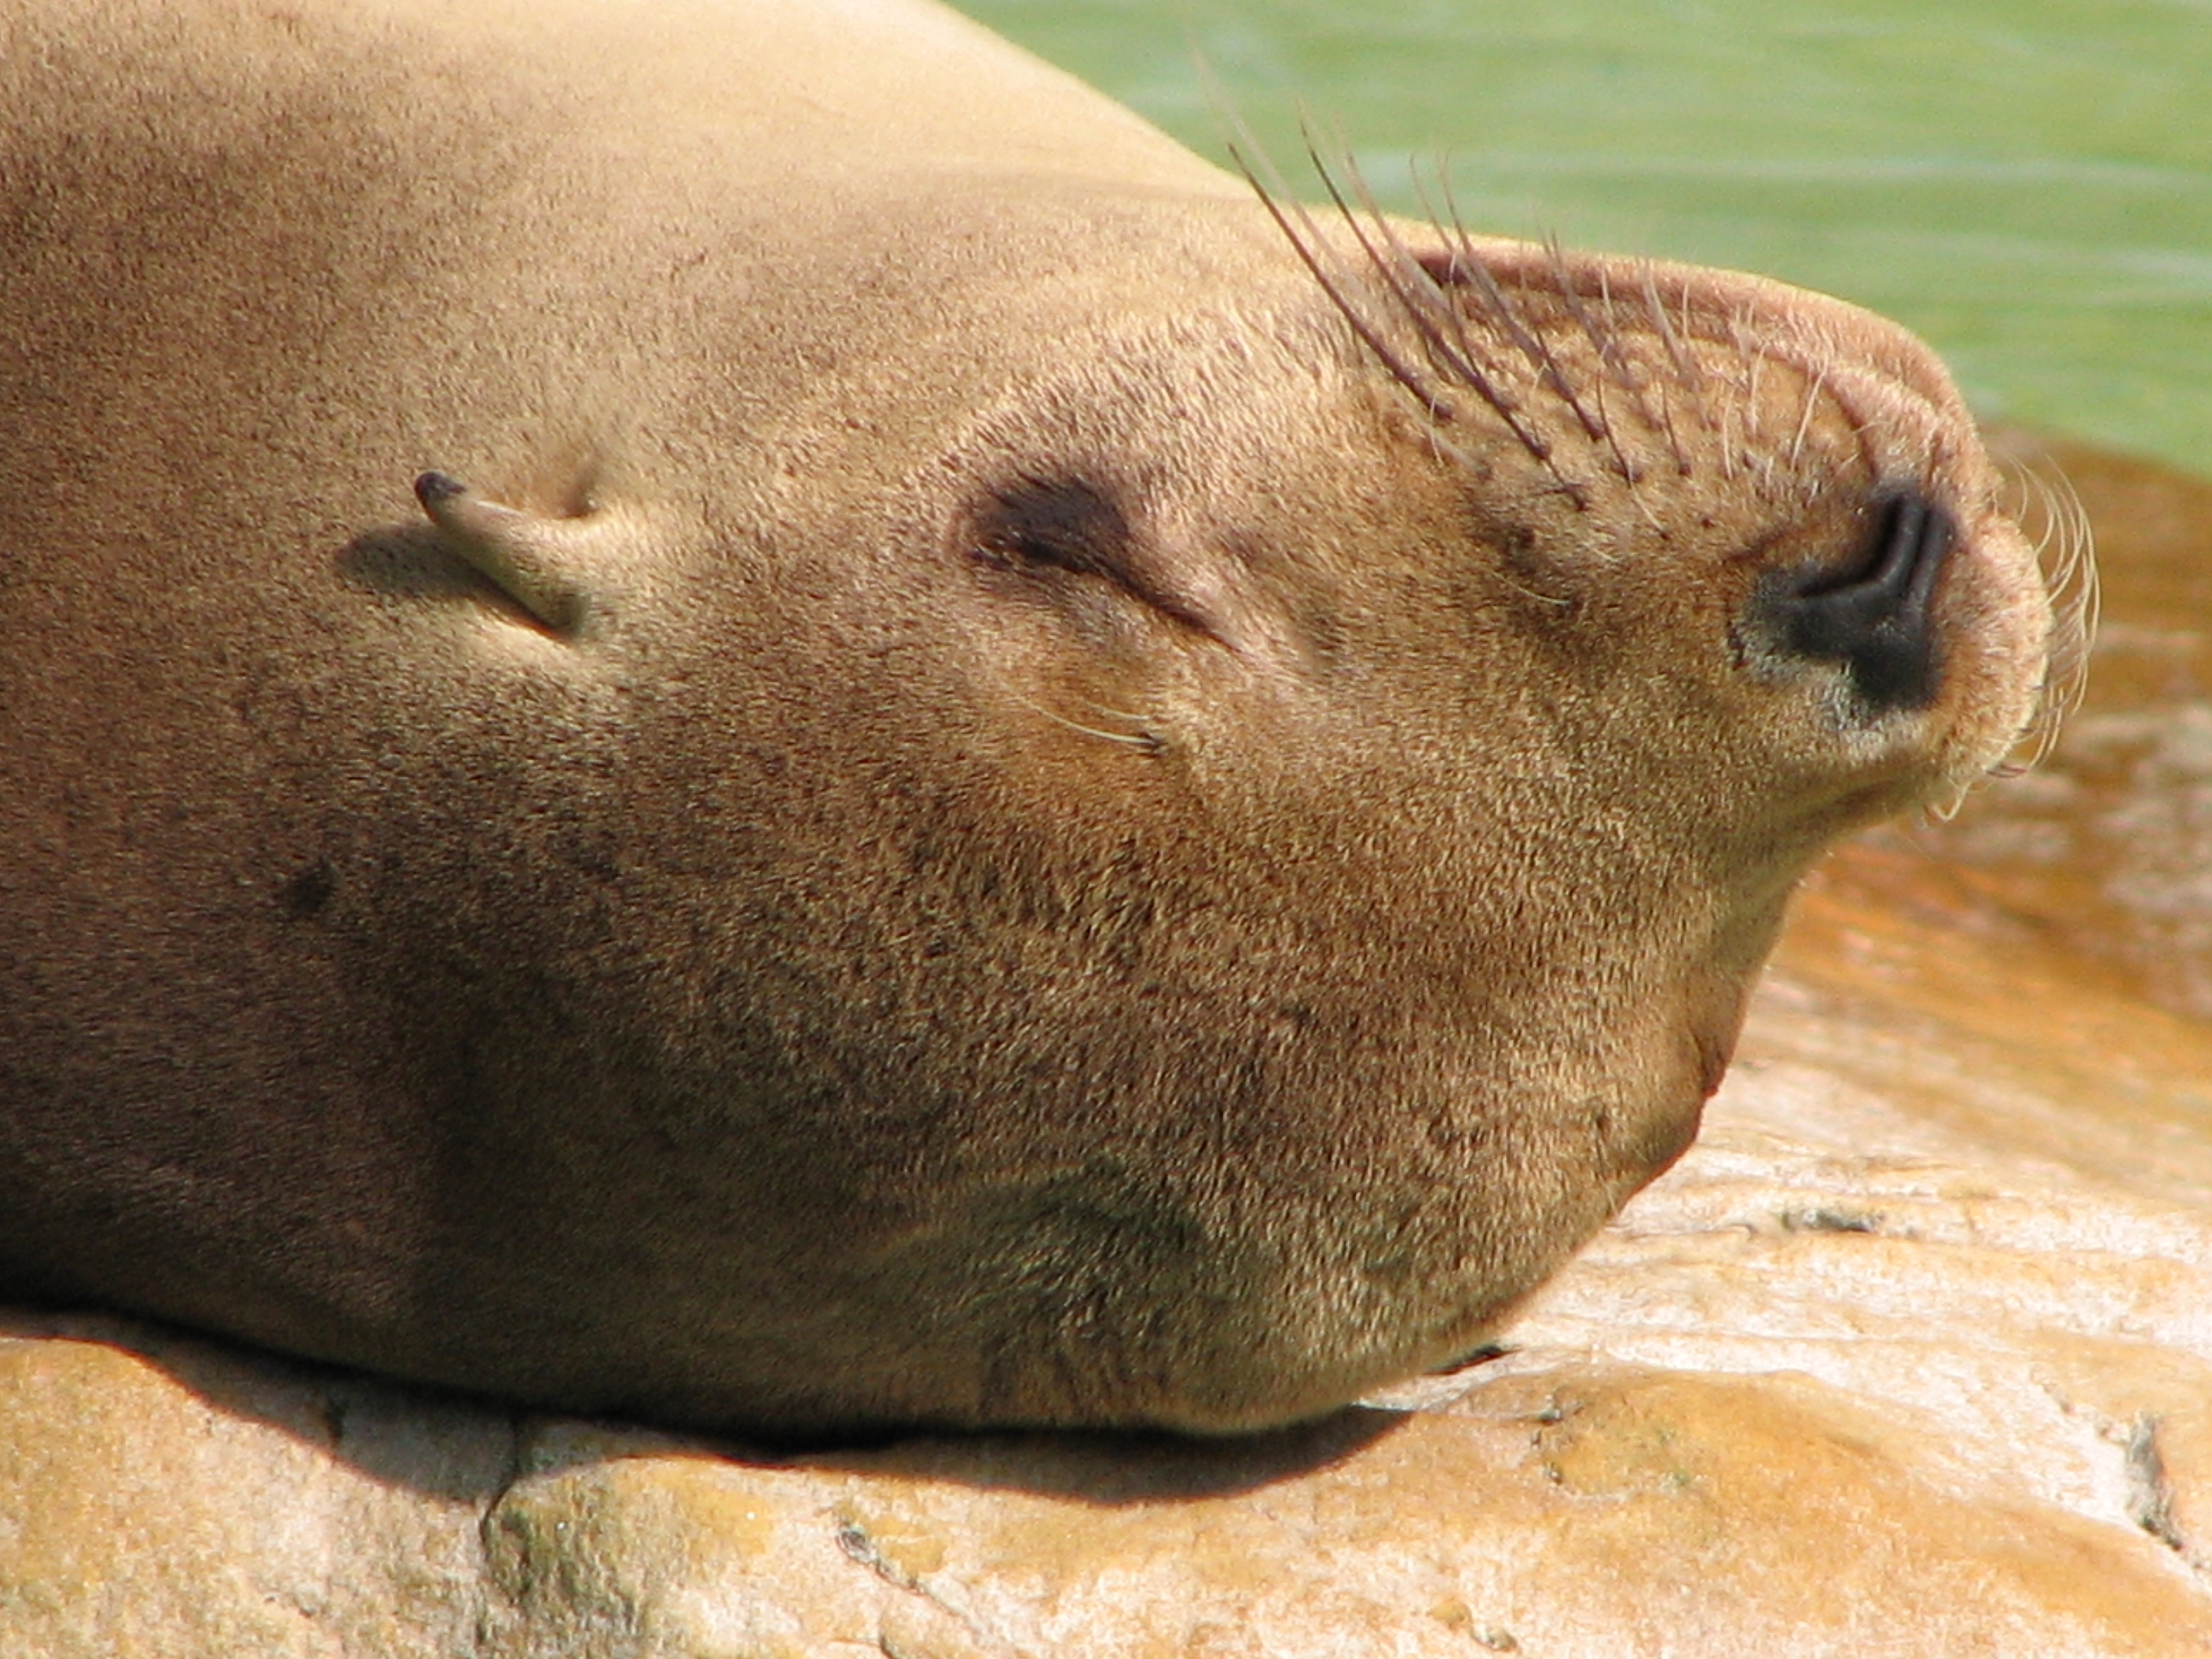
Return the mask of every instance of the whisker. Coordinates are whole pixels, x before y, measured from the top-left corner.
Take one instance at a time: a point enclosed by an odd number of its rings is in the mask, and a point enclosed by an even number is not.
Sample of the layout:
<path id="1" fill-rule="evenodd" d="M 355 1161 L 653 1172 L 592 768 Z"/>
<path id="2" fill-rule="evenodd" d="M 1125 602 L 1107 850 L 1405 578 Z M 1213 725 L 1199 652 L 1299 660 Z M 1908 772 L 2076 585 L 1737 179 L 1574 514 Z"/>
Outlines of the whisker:
<path id="1" fill-rule="evenodd" d="M 1603 423 L 1584 406 L 1541 328 L 1525 325 L 1486 265 L 1484 271 L 1487 289 L 1520 349 L 1538 366 L 1541 378 L 1566 404 L 1592 442 L 1606 435 Z M 1557 259 L 1557 244 L 1549 244 Z M 1559 283 L 1564 293 L 1565 285 L 1563 277 Z"/>
<path id="2" fill-rule="evenodd" d="M 1553 388 L 1571 403 L 1571 393 L 1563 381 L 1547 347 L 1527 325 L 1486 262 L 1476 252 L 1456 204 L 1448 172 L 1438 179 L 1468 274 L 1474 278 L 1480 297 L 1508 338 L 1540 374 L 1547 373 L 1558 382 Z"/>
<path id="3" fill-rule="evenodd" d="M 1438 163 L 1437 182 L 1446 204 L 1446 216 L 1440 218 L 1430 204 L 1416 170 L 1414 179 L 1434 229 L 1446 242 L 1450 257 L 1448 275 L 1459 279 L 1454 292 L 1469 300 L 1480 300 L 1474 286 L 1491 295 L 1496 320 L 1511 338 L 1526 333 L 1474 243 L 1458 210 L 1447 163 Z M 1474 376 L 1470 383 L 1549 471 L 1559 489 L 1582 511 L 1589 507 L 1587 488 L 1567 476 L 1553 455 L 1551 443 L 1529 429 L 1519 417 L 1520 403 L 1508 396 L 1488 373 L 1474 365 L 1477 353 L 1467 329 L 1465 308 L 1456 301 L 1449 306 L 1455 335 L 1462 348 L 1459 356 Z M 1528 348 L 1516 339 L 1525 357 Z"/>
<path id="4" fill-rule="evenodd" d="M 1647 426 L 1654 424 L 1649 405 L 1620 362 L 1617 336 L 1609 329 L 1602 330 L 1573 289 L 1563 252 L 1554 236 L 1545 244 L 1561 301 L 1585 334 L 1601 364 L 1609 366 L 1613 380 L 1636 398 Z M 1642 475 L 1626 454 L 1605 406 L 1605 385 L 1602 378 L 1593 387 L 1601 432 L 1620 472 L 1633 494 Z M 1657 521 L 1638 499 L 1638 504 L 1656 528 Z"/>
<path id="5" fill-rule="evenodd" d="M 1731 378 L 1727 384 L 1725 399 L 1715 432 L 1720 443 L 1722 475 L 1724 480 L 1733 482 L 1737 475 L 1734 435 L 1736 429 L 1737 404 L 1741 391 L 1741 382 Z"/>
<path id="6" fill-rule="evenodd" d="M 1643 380 L 1623 349 L 1613 307 L 1609 273 L 1601 265 L 1598 270 L 1599 306 L 1604 314 L 1602 318 L 1589 306 L 1571 282 L 1564 252 L 1555 234 L 1547 238 L 1545 246 L 1562 301 L 1596 353 L 1601 366 L 1619 387 L 1633 394 L 1640 393 Z"/>
<path id="7" fill-rule="evenodd" d="M 1678 476 L 1686 478 L 1694 476 L 1692 464 L 1682 443 L 1673 417 L 1670 396 L 1666 384 L 1662 381 L 1656 383 L 1656 390 L 1658 399 L 1658 422 L 1667 439 L 1675 462 Z"/>
<path id="8" fill-rule="evenodd" d="M 1703 372 L 1685 349 L 1681 338 L 1668 316 L 1664 302 L 1658 291 L 1656 268 L 1648 261 L 1643 264 L 1644 291 L 1649 316 L 1681 384 L 1694 395 L 1702 394 L 1705 389 Z M 1686 307 L 1687 289 L 1686 282 L 1683 299 Z"/>
<path id="9" fill-rule="evenodd" d="M 1808 385 L 1804 408 L 1790 449 L 1790 463 L 1794 470 L 1802 461 L 1804 446 L 1820 398 L 1826 388 L 1826 372 L 1824 367 L 1816 371 Z"/>
<path id="10" fill-rule="evenodd" d="M 1627 354 L 1622 343 L 1608 269 L 1601 264 L 1597 271 L 1599 289 L 1597 312 L 1602 313 L 1601 324 L 1591 337 L 1600 351 L 1602 361 L 1615 376 L 1618 385 L 1632 393 L 1640 390 L 1644 379 Z M 1583 319 L 1585 331 L 1591 331 L 1590 320 Z"/>
<path id="11" fill-rule="evenodd" d="M 1245 123 L 1231 111 L 1222 112 L 1234 128 L 1227 147 L 1231 159 L 1336 310 L 1386 371 L 1418 399 L 1433 421 L 1449 420 L 1449 407 L 1438 393 L 1391 348 L 1323 264 L 1322 252 L 1327 245 L 1308 212 L 1291 198 L 1286 184 Z"/>
<path id="12" fill-rule="evenodd" d="M 2042 523 L 2036 538 L 2035 553 L 2043 569 L 2052 611 L 2045 676 L 2039 688 L 2037 713 L 2030 728 L 2030 745 L 2021 769 L 2040 763 L 2054 749 L 2067 719 L 2080 708 L 2086 691 L 2089 659 L 2100 617 L 2100 592 L 2094 556 L 2093 529 L 2077 490 L 2063 472 L 2052 466 L 2047 471 L 2014 460 L 2011 469 L 2039 510 Z"/>
<path id="13" fill-rule="evenodd" d="M 1923 822 L 1932 823 L 1948 823 L 1955 817 L 1975 791 L 1978 779 L 1954 787 L 1944 799 L 1925 804 L 1917 815 Z"/>
<path id="14" fill-rule="evenodd" d="M 1149 714 L 1118 709 L 1085 698 L 1087 707 L 1095 714 L 1141 726 L 1149 726 L 1157 722 L 1159 717 L 1156 714 Z"/>
<path id="15" fill-rule="evenodd" d="M 1444 236 L 1446 221 L 1431 201 L 1417 167 L 1412 171 L 1412 180 L 1425 216 L 1448 246 L 1447 281 L 1457 276 L 1463 253 L 1454 243 L 1464 246 L 1469 241 L 1466 231 L 1455 216 L 1449 222 L 1453 236 Z M 1479 355 L 1468 329 L 1465 308 L 1449 299 L 1432 277 L 1431 285 L 1437 287 L 1443 316 L 1456 343 L 1455 356 L 1486 384 L 1490 384 L 1487 368 L 1475 369 L 1475 361 Z M 1517 398 L 1511 402 L 1516 411 L 1521 407 Z"/>
<path id="16" fill-rule="evenodd" d="M 1156 732 L 1145 731 L 1132 734 L 1107 731 L 1076 721 L 1024 698 L 1016 699 L 1032 712 L 1054 723 L 1084 736 L 1130 748 L 1148 755 L 1160 755 L 1167 746 L 1166 740 Z"/>
<path id="17" fill-rule="evenodd" d="M 1743 422 L 1747 435 L 1756 442 L 1764 439 L 1759 400 L 1762 378 L 1766 361 L 1765 351 L 1754 349 L 1746 349 L 1750 359 L 1748 376 L 1743 405 Z M 1739 348 L 1743 349 L 1739 334 Z"/>
<path id="18" fill-rule="evenodd" d="M 1571 312 L 1582 326 L 1613 381 L 1632 397 L 1644 428 L 1665 433 L 1680 477 L 1692 477 L 1692 470 L 1673 422 L 1665 380 L 1631 357 L 1624 344 L 1609 270 L 1601 264 L 1598 270 L 1599 303 L 1603 313 L 1602 321 L 1574 293 L 1563 292 Z M 1555 241 L 1551 245 L 1555 263 L 1560 258 Z M 1679 362 L 1679 349 L 1669 338 L 1668 344 Z M 1648 283 L 1650 266 L 1644 267 Z"/>
<path id="19" fill-rule="evenodd" d="M 1422 337 L 1432 355 L 1441 358 L 1447 373 L 1464 382 L 1496 412 L 1533 456 L 1549 464 L 1549 446 L 1521 420 L 1518 404 L 1504 395 L 1475 357 L 1459 310 L 1396 236 L 1356 167 L 1346 162 L 1346 173 L 1377 234 L 1383 240 L 1390 257 L 1386 259 L 1346 201 L 1309 135 L 1308 155 L 1330 197 L 1375 269 Z M 1439 313 L 1451 318 L 1461 349 L 1445 337 L 1435 319 Z"/>

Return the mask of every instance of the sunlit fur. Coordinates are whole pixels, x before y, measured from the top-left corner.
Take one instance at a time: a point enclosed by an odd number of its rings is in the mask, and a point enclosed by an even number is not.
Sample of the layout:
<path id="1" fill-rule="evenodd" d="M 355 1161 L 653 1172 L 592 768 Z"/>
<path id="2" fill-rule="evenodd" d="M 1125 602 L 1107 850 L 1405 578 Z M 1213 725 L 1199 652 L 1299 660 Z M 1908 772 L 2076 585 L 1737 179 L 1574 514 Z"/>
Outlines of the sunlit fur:
<path id="1" fill-rule="evenodd" d="M 1314 210 L 1206 164 L 1097 94 L 923 0 L 9 0 L 0 34 L 0 1294 L 101 1302 L 326 1359 L 542 1404 L 802 1437 L 935 1425 L 1148 1425 L 1224 1432 L 1302 1419 L 1471 1350 L 1694 1134 L 1798 874 L 1855 825 L 1953 799 L 2065 701 L 2046 586 L 1966 407 L 1923 345 L 1864 311 L 1755 277 L 1480 238 L 1440 202 L 1431 223 L 1375 214 L 1355 179 Z M 1856 580 L 1901 491 L 1946 532 L 1939 580 L 1912 620 L 1925 694 L 1887 705 L 1775 623 L 1774 596 Z M 2051 545 L 2087 549 L 2061 505 Z"/>

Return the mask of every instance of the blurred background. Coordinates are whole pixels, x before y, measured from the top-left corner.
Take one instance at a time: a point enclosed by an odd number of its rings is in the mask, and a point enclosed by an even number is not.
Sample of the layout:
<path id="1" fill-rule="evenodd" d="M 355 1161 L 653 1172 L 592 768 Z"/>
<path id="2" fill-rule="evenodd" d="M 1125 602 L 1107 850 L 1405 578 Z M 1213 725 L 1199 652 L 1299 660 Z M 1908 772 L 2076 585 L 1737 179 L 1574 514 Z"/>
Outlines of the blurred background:
<path id="1" fill-rule="evenodd" d="M 1295 186 L 1310 189 L 1298 127 L 1302 110 L 1344 137 L 1385 204 L 1418 213 L 1407 164 L 1446 161 L 1470 228 L 1750 269 L 1848 297 L 1906 321 L 1938 346 L 1984 416 L 2028 423 L 2212 475 L 2212 0 L 957 0 L 969 14 L 1126 102 L 1212 159 L 1225 153 L 1203 61 Z"/>

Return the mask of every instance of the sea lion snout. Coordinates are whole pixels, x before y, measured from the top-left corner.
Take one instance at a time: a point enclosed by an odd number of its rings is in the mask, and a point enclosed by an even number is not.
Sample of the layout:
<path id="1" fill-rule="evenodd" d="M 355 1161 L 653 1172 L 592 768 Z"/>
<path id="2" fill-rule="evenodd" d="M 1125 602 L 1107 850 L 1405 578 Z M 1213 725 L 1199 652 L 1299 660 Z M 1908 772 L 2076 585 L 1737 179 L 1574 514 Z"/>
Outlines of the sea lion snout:
<path id="1" fill-rule="evenodd" d="M 1346 240 L 1286 222 L 1339 310 L 1478 502 L 1480 547 L 1538 600 L 1528 626 L 1575 641 L 1579 670 L 1610 684 L 1698 682 L 1735 711 L 1722 752 L 1765 754 L 1767 775 L 1801 781 L 1729 808 L 1752 823 L 1797 815 L 1835 832 L 1834 800 L 1851 797 L 1861 817 L 1958 794 L 2051 719 L 2065 696 L 2045 665 L 2069 661 L 2076 618 L 2052 599 L 1956 386 L 1933 353 L 1904 328 L 1848 303 L 1753 276 L 1473 238 L 1449 223 L 1422 230 L 1354 222 Z M 1686 704 L 1644 723 L 1655 750 L 1703 720 Z M 1443 240 L 1444 253 L 1404 257 L 1423 234 Z M 1742 679 L 1751 696 L 1736 702 L 1723 679 Z"/>

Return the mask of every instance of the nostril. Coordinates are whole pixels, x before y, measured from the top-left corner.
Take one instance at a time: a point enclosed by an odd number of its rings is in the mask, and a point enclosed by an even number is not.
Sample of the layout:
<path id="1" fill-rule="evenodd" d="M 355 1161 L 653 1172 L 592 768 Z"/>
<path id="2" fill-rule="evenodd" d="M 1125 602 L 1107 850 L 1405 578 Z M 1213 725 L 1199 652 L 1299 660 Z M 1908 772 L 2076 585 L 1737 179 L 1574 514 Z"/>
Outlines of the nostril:
<path id="1" fill-rule="evenodd" d="M 1956 534 L 1950 516 L 1915 492 L 1888 498 L 1877 514 L 1876 531 L 1863 558 L 1841 571 L 1827 567 L 1778 572 L 1763 590 L 1764 603 L 1784 649 L 1802 657 L 1843 665 L 1859 700 L 1874 713 L 1923 708 L 1933 701 L 1940 676 L 1940 651 L 1930 611 L 1931 597 Z"/>

